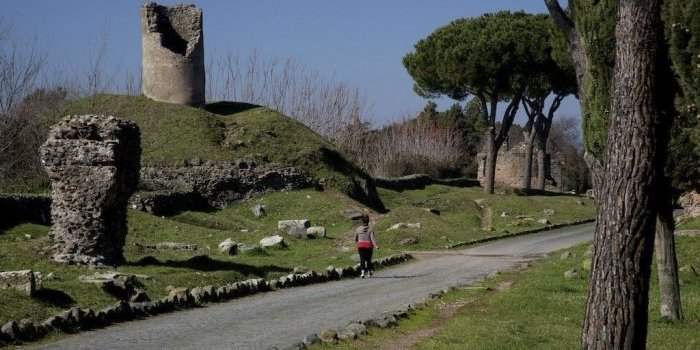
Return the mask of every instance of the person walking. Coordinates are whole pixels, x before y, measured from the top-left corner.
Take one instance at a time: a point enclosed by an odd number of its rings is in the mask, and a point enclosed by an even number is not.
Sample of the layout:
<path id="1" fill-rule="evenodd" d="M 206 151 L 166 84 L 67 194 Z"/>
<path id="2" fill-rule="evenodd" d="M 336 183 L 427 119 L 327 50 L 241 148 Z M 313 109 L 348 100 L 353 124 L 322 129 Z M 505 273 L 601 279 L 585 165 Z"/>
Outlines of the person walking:
<path id="1" fill-rule="evenodd" d="M 374 248 L 378 248 L 374 232 L 369 225 L 370 221 L 369 216 L 366 214 L 361 217 L 361 225 L 355 229 L 355 240 L 360 258 L 361 278 L 372 277 L 374 270 L 373 272 L 372 256 Z"/>

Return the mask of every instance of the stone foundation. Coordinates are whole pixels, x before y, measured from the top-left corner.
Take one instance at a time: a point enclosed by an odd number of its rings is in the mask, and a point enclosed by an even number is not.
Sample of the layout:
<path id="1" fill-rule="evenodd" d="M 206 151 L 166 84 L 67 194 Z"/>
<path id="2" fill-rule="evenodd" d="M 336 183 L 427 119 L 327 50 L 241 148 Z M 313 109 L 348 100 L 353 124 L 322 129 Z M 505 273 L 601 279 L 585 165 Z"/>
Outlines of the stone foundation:
<path id="1" fill-rule="evenodd" d="M 69 263 L 95 265 L 120 263 L 123 259 L 122 250 L 127 232 L 126 217 L 127 201 L 136 188 L 139 179 L 140 157 L 140 137 L 139 130 L 135 123 L 105 116 L 85 115 L 66 118 L 51 129 L 48 139 L 41 147 L 41 158 L 51 181 L 52 206 L 51 211 L 53 224 L 50 233 L 55 243 L 54 261 Z"/>

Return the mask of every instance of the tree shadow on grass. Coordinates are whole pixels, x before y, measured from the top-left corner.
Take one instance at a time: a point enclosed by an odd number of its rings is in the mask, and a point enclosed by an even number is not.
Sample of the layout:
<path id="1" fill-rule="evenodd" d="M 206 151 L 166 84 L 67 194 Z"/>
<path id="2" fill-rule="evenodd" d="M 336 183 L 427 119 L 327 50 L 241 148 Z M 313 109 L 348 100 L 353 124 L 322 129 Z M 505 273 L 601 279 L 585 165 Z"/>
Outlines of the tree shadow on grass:
<path id="1" fill-rule="evenodd" d="M 196 256 L 186 260 L 171 260 L 161 261 L 154 257 L 150 256 L 142 258 L 135 262 L 129 262 L 128 265 L 133 266 L 160 266 L 176 268 L 183 268 L 208 272 L 217 271 L 236 271 L 244 275 L 254 275 L 260 277 L 265 277 L 271 273 L 290 273 L 293 269 L 272 265 L 256 266 L 225 261 L 216 260 L 204 255 Z"/>
<path id="2" fill-rule="evenodd" d="M 33 294 L 32 298 L 42 303 L 56 307 L 63 308 L 69 308 L 75 305 L 75 300 L 69 295 L 63 292 L 63 291 L 45 288 L 44 288 L 37 291 Z"/>

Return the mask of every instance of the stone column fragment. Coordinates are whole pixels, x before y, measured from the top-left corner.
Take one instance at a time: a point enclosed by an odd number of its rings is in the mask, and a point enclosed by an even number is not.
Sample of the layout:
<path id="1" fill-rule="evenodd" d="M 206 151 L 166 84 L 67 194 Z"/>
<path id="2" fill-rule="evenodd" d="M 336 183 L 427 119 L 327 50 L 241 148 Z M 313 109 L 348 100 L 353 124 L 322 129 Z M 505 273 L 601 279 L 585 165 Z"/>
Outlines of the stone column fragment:
<path id="1" fill-rule="evenodd" d="M 142 57 L 142 89 L 145 96 L 157 101 L 185 105 L 200 106 L 205 103 L 205 79 L 204 56 L 202 21 L 202 11 L 193 5 L 180 5 L 168 7 L 151 2 L 141 7 Z"/>
<path id="2" fill-rule="evenodd" d="M 138 126 L 133 122 L 119 119 L 109 116 L 84 115 L 67 117 L 52 128 L 47 141 L 40 148 L 42 162 L 50 178 L 52 202 L 51 210 L 52 222 L 51 235 L 54 241 L 54 260 L 67 263 L 94 265 L 114 265 L 123 262 L 122 252 L 127 232 L 126 217 L 127 201 L 138 185 L 140 166 L 140 134 Z"/>

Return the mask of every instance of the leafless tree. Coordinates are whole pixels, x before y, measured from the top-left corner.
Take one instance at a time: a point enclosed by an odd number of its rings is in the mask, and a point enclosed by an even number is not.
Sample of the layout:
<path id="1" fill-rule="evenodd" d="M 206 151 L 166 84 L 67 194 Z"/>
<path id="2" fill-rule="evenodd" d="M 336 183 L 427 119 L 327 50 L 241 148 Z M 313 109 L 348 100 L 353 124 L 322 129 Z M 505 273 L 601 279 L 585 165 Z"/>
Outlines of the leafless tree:
<path id="1" fill-rule="evenodd" d="M 374 176 L 394 177 L 417 173 L 423 173 L 440 177 L 444 171 L 454 169 L 464 156 L 464 145 L 461 132 L 455 127 L 442 125 L 437 120 L 417 118 L 419 119 L 405 119 L 379 130 L 369 130 L 366 125 L 353 124 L 343 132 L 342 136 L 338 138 L 340 146 L 350 158 Z"/>
<path id="2" fill-rule="evenodd" d="M 367 111 L 367 103 L 358 90 L 350 87 L 346 84 L 333 78 L 325 78 L 290 59 L 264 59 L 254 50 L 249 56 L 243 58 L 235 53 L 209 59 L 207 66 L 207 86 L 208 100 L 231 100 L 267 106 L 300 121 L 318 133 L 331 139 L 335 138 L 337 133 L 358 119 L 362 119 Z"/>

